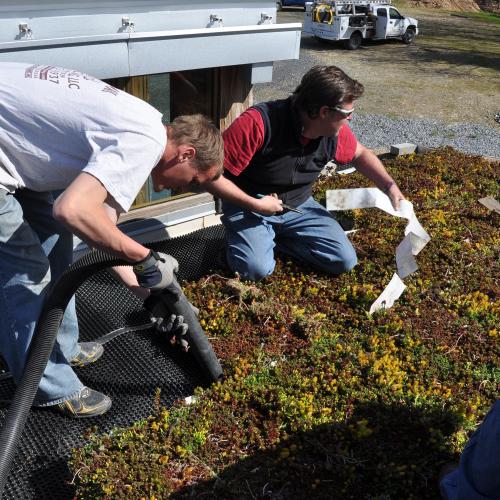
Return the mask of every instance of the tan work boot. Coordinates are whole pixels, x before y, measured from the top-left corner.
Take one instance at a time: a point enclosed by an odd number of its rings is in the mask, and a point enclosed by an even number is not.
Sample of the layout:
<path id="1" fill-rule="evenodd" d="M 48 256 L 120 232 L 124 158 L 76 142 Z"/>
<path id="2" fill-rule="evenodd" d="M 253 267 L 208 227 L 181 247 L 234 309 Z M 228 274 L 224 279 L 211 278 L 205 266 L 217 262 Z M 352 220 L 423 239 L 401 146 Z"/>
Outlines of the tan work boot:
<path id="1" fill-rule="evenodd" d="M 104 394 L 87 387 L 83 387 L 79 393 L 79 394 L 72 398 L 64 401 L 56 405 L 54 405 L 59 412 L 67 416 L 78 418 L 89 418 L 104 414 L 106 412 L 110 409 L 112 403 L 110 398 Z"/>
<path id="2" fill-rule="evenodd" d="M 74 357 L 69 362 L 71 366 L 83 367 L 95 362 L 101 357 L 104 351 L 102 344 L 95 342 L 83 342 L 78 344 L 80 348 L 79 353 Z"/>

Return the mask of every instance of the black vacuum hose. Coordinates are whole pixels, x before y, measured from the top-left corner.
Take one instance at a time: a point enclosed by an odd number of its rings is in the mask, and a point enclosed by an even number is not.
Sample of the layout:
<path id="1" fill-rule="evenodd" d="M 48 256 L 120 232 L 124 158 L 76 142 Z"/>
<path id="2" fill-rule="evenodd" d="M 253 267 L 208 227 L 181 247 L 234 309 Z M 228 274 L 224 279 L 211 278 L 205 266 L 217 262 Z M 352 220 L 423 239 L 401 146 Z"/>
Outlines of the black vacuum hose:
<path id="1" fill-rule="evenodd" d="M 174 278 L 174 286 L 177 290 L 177 293 L 172 293 L 166 290 L 162 293 L 162 300 L 167 305 L 170 312 L 184 317 L 184 320 L 189 326 L 186 336 L 190 349 L 196 359 L 207 376 L 213 381 L 217 381 L 221 379 L 223 375 L 222 368 L 205 333 L 202 328 L 191 305 L 182 291 L 181 287 Z"/>
<path id="2" fill-rule="evenodd" d="M 82 283 L 92 275 L 105 268 L 122 265 L 130 265 L 125 261 L 99 251 L 91 251 L 74 263 L 61 277 L 48 295 L 37 324 L 29 350 L 24 372 L 15 392 L 0 433 L 0 499 L 4 490 L 12 463 L 31 407 L 48 360 L 52 351 L 60 324 L 69 301 Z M 183 315 L 188 326 L 188 342 L 197 361 L 213 382 L 222 378 L 222 368 L 186 297 L 181 293 L 179 297 L 173 296 L 167 299 L 173 313 Z M 144 245 L 153 248 L 159 244 Z"/>

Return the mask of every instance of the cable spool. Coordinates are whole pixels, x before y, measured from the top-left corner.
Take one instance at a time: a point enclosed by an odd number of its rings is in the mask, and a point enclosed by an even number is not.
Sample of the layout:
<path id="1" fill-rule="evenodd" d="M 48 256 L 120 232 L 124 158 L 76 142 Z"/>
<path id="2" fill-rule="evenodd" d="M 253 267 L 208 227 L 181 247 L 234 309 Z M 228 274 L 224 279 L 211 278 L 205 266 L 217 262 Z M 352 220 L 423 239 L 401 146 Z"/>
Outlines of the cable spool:
<path id="1" fill-rule="evenodd" d="M 313 14 L 313 18 L 314 22 L 329 24 L 332 25 L 335 11 L 332 5 L 323 3 L 318 5 L 314 9 Z"/>

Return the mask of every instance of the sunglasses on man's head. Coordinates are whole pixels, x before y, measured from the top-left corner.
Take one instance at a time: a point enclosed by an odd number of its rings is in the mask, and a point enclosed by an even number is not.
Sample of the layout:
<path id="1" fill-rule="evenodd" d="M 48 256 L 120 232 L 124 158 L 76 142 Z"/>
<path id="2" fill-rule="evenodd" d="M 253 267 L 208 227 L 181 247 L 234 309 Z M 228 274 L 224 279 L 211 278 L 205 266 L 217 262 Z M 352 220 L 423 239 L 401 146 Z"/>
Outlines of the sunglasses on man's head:
<path id="1" fill-rule="evenodd" d="M 334 106 L 336 107 L 328 107 L 329 110 L 336 111 L 340 113 L 346 118 L 350 117 L 353 113 L 354 112 L 354 108 L 350 109 L 351 110 L 346 110 L 338 106 Z"/>

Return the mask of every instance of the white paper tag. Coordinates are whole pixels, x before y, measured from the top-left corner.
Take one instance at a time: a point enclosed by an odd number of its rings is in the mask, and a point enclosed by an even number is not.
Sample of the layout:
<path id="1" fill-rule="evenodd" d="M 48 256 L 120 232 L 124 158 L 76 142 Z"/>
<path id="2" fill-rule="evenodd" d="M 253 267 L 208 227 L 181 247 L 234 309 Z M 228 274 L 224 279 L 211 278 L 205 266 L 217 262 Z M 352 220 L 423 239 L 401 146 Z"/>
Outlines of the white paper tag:
<path id="1" fill-rule="evenodd" d="M 378 208 L 394 216 L 408 219 L 408 223 L 405 229 L 405 236 L 396 249 L 396 256 L 397 272 L 382 293 L 372 305 L 370 309 L 370 313 L 382 308 L 390 308 L 404 290 L 405 286 L 401 279 L 405 278 L 417 270 L 418 266 L 414 257 L 421 251 L 430 240 L 430 237 L 421 225 L 415 215 L 412 203 L 407 200 L 401 200 L 399 209 L 395 211 L 388 196 L 376 188 L 356 188 L 354 189 L 332 190 L 326 191 L 326 208 L 330 211 L 336 211 L 366 208 Z"/>
<path id="2" fill-rule="evenodd" d="M 380 309 L 387 309 L 393 306 L 394 302 L 400 297 L 404 290 L 405 290 L 406 286 L 396 272 L 393 277 L 381 294 L 375 301 L 371 306 L 369 311 L 371 315 L 376 311 Z"/>

